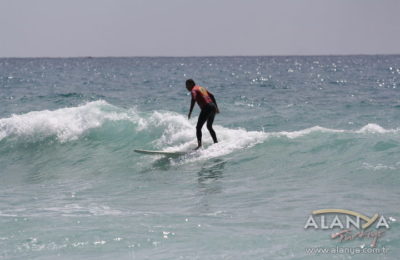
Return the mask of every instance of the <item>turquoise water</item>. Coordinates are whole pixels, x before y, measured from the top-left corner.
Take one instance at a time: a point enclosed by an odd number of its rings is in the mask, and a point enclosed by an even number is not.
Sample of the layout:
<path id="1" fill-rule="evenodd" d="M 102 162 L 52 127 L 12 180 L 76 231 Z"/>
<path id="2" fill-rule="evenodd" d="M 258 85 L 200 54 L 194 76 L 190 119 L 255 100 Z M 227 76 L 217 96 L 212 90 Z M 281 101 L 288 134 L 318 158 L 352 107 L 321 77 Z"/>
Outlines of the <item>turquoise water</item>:
<path id="1" fill-rule="evenodd" d="M 400 190 L 400 101 L 400 56 L 312 56 L 306 57 L 209 57 L 187 58 L 91 58 L 51 59 L 0 59 L 0 259 L 333 259 L 397 259 L 400 252 Z M 306 247 L 369 247 L 369 238 L 342 242 L 330 238 L 331 231 L 303 229 L 307 219 L 313 210 L 327 208 L 348 209 L 370 216 L 378 213 L 387 217 L 390 227 L 378 242 L 378 248 L 388 248 L 388 253 L 376 255 L 327 254 L 307 255 Z M 137 148 L 187 152 L 196 146 L 195 126 L 199 109 L 195 107 L 193 119 L 187 120 L 190 98 L 184 86 L 186 78 L 192 78 L 215 94 L 221 111 L 213 123 L 220 142 L 214 146 L 207 130 L 203 129 L 204 149 L 174 158 L 137 154 L 133 150 Z"/>

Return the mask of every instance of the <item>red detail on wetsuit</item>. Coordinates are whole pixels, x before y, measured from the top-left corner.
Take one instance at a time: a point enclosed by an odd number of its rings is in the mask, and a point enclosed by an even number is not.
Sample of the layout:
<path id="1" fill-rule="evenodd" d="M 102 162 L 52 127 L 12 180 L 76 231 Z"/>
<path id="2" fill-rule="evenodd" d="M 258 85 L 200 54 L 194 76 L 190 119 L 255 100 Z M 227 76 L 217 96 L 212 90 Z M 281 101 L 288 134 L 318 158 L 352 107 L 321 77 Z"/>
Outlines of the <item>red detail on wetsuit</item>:
<path id="1" fill-rule="evenodd" d="M 191 91 L 192 99 L 194 99 L 197 103 L 202 110 L 204 108 L 206 104 L 211 103 L 213 102 L 206 88 L 199 86 L 195 85 Z"/>

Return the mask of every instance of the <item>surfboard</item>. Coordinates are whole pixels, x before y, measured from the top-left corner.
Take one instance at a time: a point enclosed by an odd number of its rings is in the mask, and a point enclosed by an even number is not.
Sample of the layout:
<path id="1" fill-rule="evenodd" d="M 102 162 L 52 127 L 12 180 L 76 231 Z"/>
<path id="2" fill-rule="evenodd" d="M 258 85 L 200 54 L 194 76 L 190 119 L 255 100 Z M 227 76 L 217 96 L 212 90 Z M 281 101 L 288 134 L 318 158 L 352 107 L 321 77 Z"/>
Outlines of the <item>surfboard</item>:
<path id="1" fill-rule="evenodd" d="M 186 152 L 182 152 L 176 151 L 177 152 L 165 151 L 161 151 L 147 150 L 135 149 L 134 151 L 138 153 L 146 154 L 151 155 L 157 155 L 174 156 L 178 156 L 186 154 Z"/>

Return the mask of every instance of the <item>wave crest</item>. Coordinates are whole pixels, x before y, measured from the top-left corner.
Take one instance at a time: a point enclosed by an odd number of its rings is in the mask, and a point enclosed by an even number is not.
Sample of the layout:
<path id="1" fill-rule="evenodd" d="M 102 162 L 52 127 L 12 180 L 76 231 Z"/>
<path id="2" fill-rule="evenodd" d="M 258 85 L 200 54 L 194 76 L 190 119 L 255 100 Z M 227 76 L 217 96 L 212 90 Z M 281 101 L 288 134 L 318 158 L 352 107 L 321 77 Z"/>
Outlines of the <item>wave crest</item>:
<path id="1" fill-rule="evenodd" d="M 189 120 L 184 116 L 171 111 L 155 111 L 151 113 L 140 113 L 133 109 L 128 110 L 116 107 L 102 100 L 98 100 L 75 107 L 63 108 L 52 111 L 47 110 L 31 112 L 0 119 L 0 141 L 6 138 L 19 141 L 37 142 L 50 137 L 54 137 L 61 143 L 79 139 L 82 135 L 95 129 L 100 129 L 95 138 L 100 138 L 100 142 L 107 142 L 111 141 L 118 146 L 120 141 L 122 147 L 140 146 L 137 148 L 158 149 L 169 151 L 188 151 L 196 146 L 196 139 L 195 132 L 196 118 Z M 218 125 L 214 125 L 220 143 L 211 146 L 212 140 L 206 128 L 203 131 L 203 142 L 206 148 L 196 153 L 196 159 L 202 159 L 224 155 L 262 143 L 270 137 L 295 139 L 316 133 L 372 134 L 398 133 L 399 129 L 386 129 L 376 124 L 368 124 L 357 130 L 332 129 L 316 126 L 296 131 L 267 132 L 261 131 L 250 131 L 243 129 L 232 129 Z M 122 121 L 122 124 L 104 125 L 111 121 Z"/>
<path id="2" fill-rule="evenodd" d="M 13 115 L 8 118 L 0 119 L 0 140 L 9 137 L 28 139 L 35 141 L 43 139 L 54 135 L 60 142 L 64 142 L 77 139 L 85 132 L 90 129 L 99 127 L 107 120 L 121 120 L 130 118 L 126 113 L 119 113 L 112 110 L 116 108 L 100 99 L 99 101 L 90 102 L 80 106 L 76 107 L 58 109 L 53 111 L 46 110 L 40 111 L 35 111 L 20 115 Z"/>

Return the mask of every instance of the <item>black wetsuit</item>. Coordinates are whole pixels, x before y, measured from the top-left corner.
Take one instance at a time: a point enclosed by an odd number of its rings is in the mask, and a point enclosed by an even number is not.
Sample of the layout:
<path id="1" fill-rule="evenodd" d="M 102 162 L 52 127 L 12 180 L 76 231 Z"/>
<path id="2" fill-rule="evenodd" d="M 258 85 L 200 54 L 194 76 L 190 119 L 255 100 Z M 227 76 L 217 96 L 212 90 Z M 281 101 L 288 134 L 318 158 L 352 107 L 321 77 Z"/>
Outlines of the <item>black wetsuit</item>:
<path id="1" fill-rule="evenodd" d="M 198 120 L 196 128 L 196 133 L 198 142 L 201 143 L 202 136 L 202 132 L 201 130 L 205 122 L 207 121 L 207 128 L 209 131 L 211 135 L 214 142 L 214 144 L 218 142 L 215 131 L 213 130 L 212 126 L 216 112 L 217 106 L 213 103 L 207 103 L 202 109 L 198 118 Z"/>

